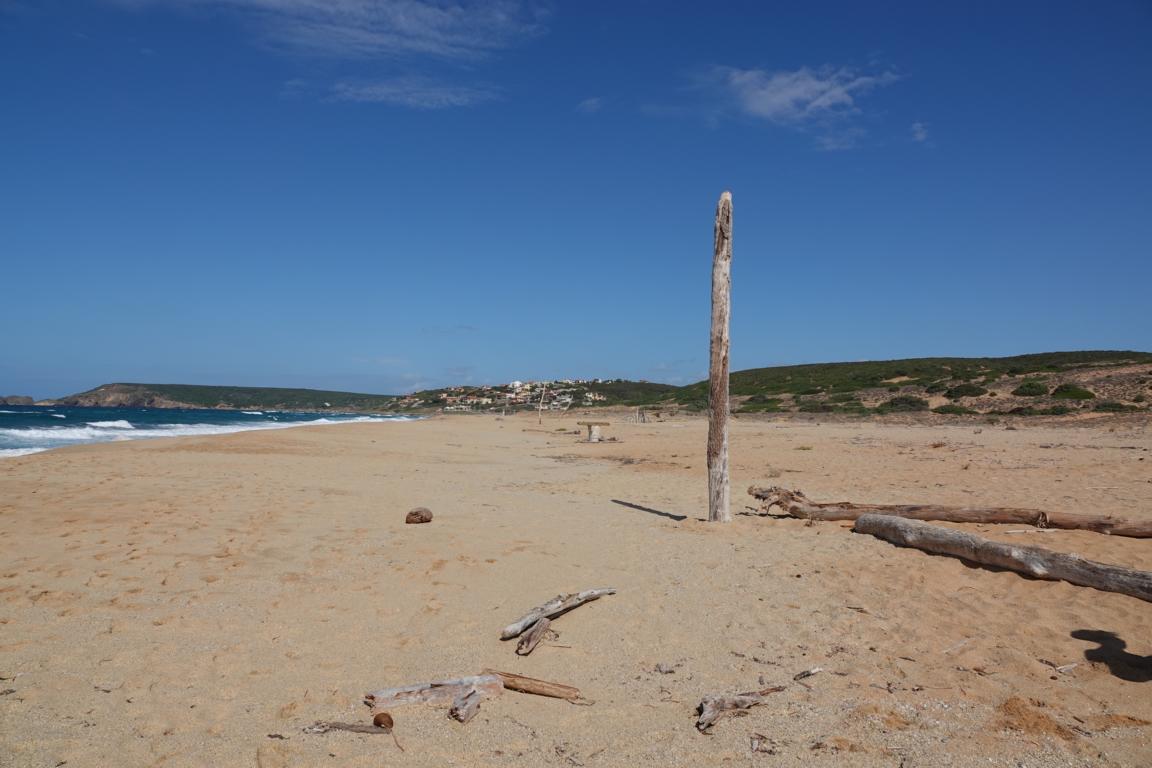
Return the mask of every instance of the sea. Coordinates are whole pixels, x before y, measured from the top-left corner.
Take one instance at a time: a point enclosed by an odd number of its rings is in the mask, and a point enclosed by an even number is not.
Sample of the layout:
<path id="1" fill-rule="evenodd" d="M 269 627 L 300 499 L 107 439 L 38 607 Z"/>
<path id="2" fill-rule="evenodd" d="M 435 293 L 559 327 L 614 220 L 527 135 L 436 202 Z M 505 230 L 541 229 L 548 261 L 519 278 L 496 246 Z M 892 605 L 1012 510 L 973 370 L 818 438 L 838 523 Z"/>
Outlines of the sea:
<path id="1" fill-rule="evenodd" d="M 24 406 L 0 405 L 0 458 L 20 456 L 72 445 L 194 435 L 211 435 L 256 430 L 279 429 L 310 425 L 361 422 L 406 421 L 416 417 L 331 412 L 317 413 L 250 410 L 115 408 Z"/>

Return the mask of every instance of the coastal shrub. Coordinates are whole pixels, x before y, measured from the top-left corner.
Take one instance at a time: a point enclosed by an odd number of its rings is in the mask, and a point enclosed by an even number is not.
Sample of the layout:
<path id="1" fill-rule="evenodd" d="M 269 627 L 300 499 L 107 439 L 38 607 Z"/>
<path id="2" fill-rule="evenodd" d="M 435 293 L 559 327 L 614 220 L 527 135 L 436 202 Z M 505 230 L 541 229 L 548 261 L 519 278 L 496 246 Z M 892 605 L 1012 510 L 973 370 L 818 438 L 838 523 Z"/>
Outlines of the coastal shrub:
<path id="1" fill-rule="evenodd" d="M 1075 384 L 1069 383 L 1065 383 L 1056 387 L 1051 394 L 1052 398 L 1075 400 L 1084 400 L 1095 399 L 1096 395 L 1092 392 Z"/>
<path id="2" fill-rule="evenodd" d="M 931 410 L 935 413 L 947 415 L 967 415 L 977 413 L 976 411 L 957 404 L 952 403 L 940 406 Z"/>
<path id="3" fill-rule="evenodd" d="M 1143 394 L 1139 394 L 1133 398 L 1133 402 L 1137 403 L 1141 403 L 1145 402 L 1146 398 Z"/>
<path id="4" fill-rule="evenodd" d="M 1024 397 L 1033 397 L 1046 396 L 1049 391 L 1048 386 L 1042 381 L 1033 379 L 1022 382 L 1017 388 L 1012 391 L 1012 395 Z"/>
<path id="5" fill-rule="evenodd" d="M 1138 410 L 1137 406 L 1122 403 L 1113 401 L 1102 401 L 1095 404 L 1094 410 L 1104 412 L 1124 412 Z"/>
<path id="6" fill-rule="evenodd" d="M 969 383 L 965 383 L 952 387 L 945 392 L 945 396 L 951 399 L 957 399 L 965 397 L 972 397 L 986 394 L 987 390 L 979 385 Z"/>
<path id="7" fill-rule="evenodd" d="M 900 395 L 890 399 L 879 406 L 877 410 L 883 413 L 888 412 L 898 412 L 921 411 L 928 409 L 928 402 L 922 398 L 911 395 Z"/>
<path id="8" fill-rule="evenodd" d="M 805 413 L 828 413 L 833 412 L 837 409 L 833 404 L 824 402 L 812 401 L 806 401 L 799 404 L 798 411 Z"/>
<path id="9" fill-rule="evenodd" d="M 1018 407 L 1006 412 L 999 412 L 1006 415 L 1029 416 L 1055 416 L 1066 415 L 1075 411 L 1073 407 L 1062 405 L 1058 405 L 1045 408 L 1036 408 L 1032 406 L 1026 406 Z"/>
<path id="10" fill-rule="evenodd" d="M 829 402 L 840 403 L 854 402 L 858 400 L 857 396 L 852 392 L 845 392 L 831 395 L 829 398 Z"/>
<path id="11" fill-rule="evenodd" d="M 757 395 L 749 398 L 740 406 L 739 411 L 745 413 L 777 413 L 783 411 L 782 402 L 780 398 L 772 398 L 761 395 Z"/>
<path id="12" fill-rule="evenodd" d="M 937 394 L 945 391 L 949 388 L 946 383 L 939 381 L 929 384 L 925 389 L 926 393 L 931 394 Z"/>

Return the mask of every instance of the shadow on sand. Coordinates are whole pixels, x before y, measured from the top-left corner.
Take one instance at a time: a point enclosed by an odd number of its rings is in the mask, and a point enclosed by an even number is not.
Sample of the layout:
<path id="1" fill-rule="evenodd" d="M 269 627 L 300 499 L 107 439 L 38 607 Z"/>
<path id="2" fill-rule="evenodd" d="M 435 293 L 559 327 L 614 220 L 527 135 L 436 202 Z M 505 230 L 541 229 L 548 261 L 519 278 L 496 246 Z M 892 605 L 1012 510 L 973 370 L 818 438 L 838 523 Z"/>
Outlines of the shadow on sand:
<path id="1" fill-rule="evenodd" d="M 1114 632 L 1099 630 L 1080 629 L 1070 633 L 1073 638 L 1097 643 L 1099 647 L 1084 651 L 1084 658 L 1090 662 L 1099 662 L 1107 665 L 1112 675 L 1121 679 L 1133 682 L 1152 682 L 1152 656 L 1141 656 L 1127 652 L 1127 643 Z"/>
<path id="2" fill-rule="evenodd" d="M 687 519 L 687 515 L 679 515 L 647 507 L 616 499 L 611 499 L 612 503 L 662 517 L 678 521 L 682 521 Z"/>

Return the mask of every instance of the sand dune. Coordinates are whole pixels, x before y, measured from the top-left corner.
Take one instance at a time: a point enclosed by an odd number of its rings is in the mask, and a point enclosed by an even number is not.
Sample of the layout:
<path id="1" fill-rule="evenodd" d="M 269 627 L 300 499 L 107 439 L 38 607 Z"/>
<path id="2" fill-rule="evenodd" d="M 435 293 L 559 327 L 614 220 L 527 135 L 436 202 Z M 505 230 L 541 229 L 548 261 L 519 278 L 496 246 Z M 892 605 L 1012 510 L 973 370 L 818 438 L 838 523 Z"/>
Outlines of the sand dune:
<path id="1" fill-rule="evenodd" d="M 508 418 L 477 416 L 404 423 L 358 424 L 72 448 L 0 462 L 0 766 L 736 765 L 811 764 L 877 766 L 1145 766 L 1152 763 L 1152 606 L 1132 598 L 981 569 L 851 534 L 848 525 L 739 516 L 728 527 L 705 524 L 704 420 L 611 425 L 620 443 L 578 443 L 574 417 Z M 739 420 L 732 431 L 734 504 L 752 504 L 742 489 L 767 482 L 800 487 L 814 500 L 981 503 L 1152 516 L 1152 436 L 1146 421 L 1128 420 L 1109 428 L 827 424 Z M 402 753 L 388 736 L 301 732 L 316 720 L 369 722 L 361 694 L 380 687 L 474 674 L 488 666 L 577 685 L 594 704 L 582 706 L 513 693 L 486 702 L 468 726 L 448 720 L 443 708 L 417 705 L 392 709 Z M 559 592 L 599 586 L 620 591 L 556 620 L 559 638 L 522 659 L 497 635 L 524 610 Z M 968 526 L 987 535 L 1152 570 L 1152 542 L 1073 531 L 1009 535 L 1019 526 Z M 725 719 L 709 737 L 695 732 L 693 709 L 704 694 L 789 685 L 746 717 Z M 434 511 L 431 525 L 404 526 L 404 512 L 420 504 Z M 773 754 L 750 752 L 750 735 L 761 734 Z M 792 675 L 817 665 L 825 671 L 798 684 Z"/>

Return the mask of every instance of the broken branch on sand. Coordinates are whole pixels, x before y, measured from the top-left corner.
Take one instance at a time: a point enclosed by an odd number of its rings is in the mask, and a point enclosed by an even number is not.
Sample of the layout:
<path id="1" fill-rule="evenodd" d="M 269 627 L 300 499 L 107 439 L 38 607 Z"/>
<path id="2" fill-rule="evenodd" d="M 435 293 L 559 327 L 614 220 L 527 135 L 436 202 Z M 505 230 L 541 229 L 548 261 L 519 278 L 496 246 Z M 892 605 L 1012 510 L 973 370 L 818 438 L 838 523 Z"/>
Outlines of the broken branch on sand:
<path id="1" fill-rule="evenodd" d="M 582 698 L 580 691 L 575 687 L 497 670 L 485 669 L 484 674 L 498 677 L 502 682 L 504 688 L 519 692 L 574 701 Z"/>
<path id="2" fill-rule="evenodd" d="M 449 712 L 450 717 L 462 723 L 466 724 L 477 714 L 481 698 L 481 694 L 474 688 L 471 689 L 454 700 Z"/>
<path id="3" fill-rule="evenodd" d="M 523 656 L 529 655 L 537 646 L 546 635 L 548 633 L 551 622 L 549 618 L 542 618 L 533 625 L 530 630 L 521 636 L 516 649 L 517 654 Z"/>
<path id="4" fill-rule="evenodd" d="M 424 683 L 408 686 L 385 689 L 365 694 L 364 700 L 370 707 L 389 708 L 400 705 L 419 702 L 438 703 L 453 702 L 473 690 L 477 691 L 481 696 L 495 696 L 503 692 L 504 687 L 499 677 L 487 673 L 482 675 L 450 680 Z"/>
<path id="5" fill-rule="evenodd" d="M 585 603 L 598 599 L 603 596 L 617 593 L 613 587 L 587 590 L 566 595 L 558 595 L 545 603 L 531 610 L 520 619 L 504 628 L 501 634 L 501 640 L 507 640 L 518 636 L 534 625 L 541 619 L 546 618 L 550 619 L 555 618 Z"/>
<path id="6" fill-rule="evenodd" d="M 761 513 L 767 515 L 777 506 L 788 516 L 803 519 L 822 521 L 853 521 L 865 514 L 877 514 L 909 519 L 967 523 L 1003 523 L 1033 525 L 1039 528 L 1074 529 L 1128 537 L 1152 538 L 1152 520 L 1140 521 L 1127 519 L 1107 514 L 1078 514 L 1046 511 L 1026 508 L 998 507 L 964 507 L 932 505 L 859 504 L 850 502 L 816 503 L 811 501 L 799 490 L 789 490 L 778 486 L 766 487 L 751 486 L 747 492 L 761 502 Z"/>
<path id="7" fill-rule="evenodd" d="M 699 716 L 695 726 L 699 732 L 706 733 L 725 714 L 748 709 L 765 702 L 767 695 L 785 690 L 785 686 L 774 686 L 757 691 L 735 694 L 717 694 L 705 696 L 699 705 L 697 710 Z"/>
<path id="8" fill-rule="evenodd" d="M 952 556 L 979 564 L 1003 568 L 1040 579 L 1065 581 L 1072 584 L 1123 594 L 1152 602 L 1152 573 L 1088 560 L 1075 555 L 1056 552 L 1037 547 L 1001 543 L 965 532 L 913 520 L 879 514 L 864 514 L 857 519 L 853 531 L 878 537 L 898 545 L 920 549 L 930 553 Z"/>

